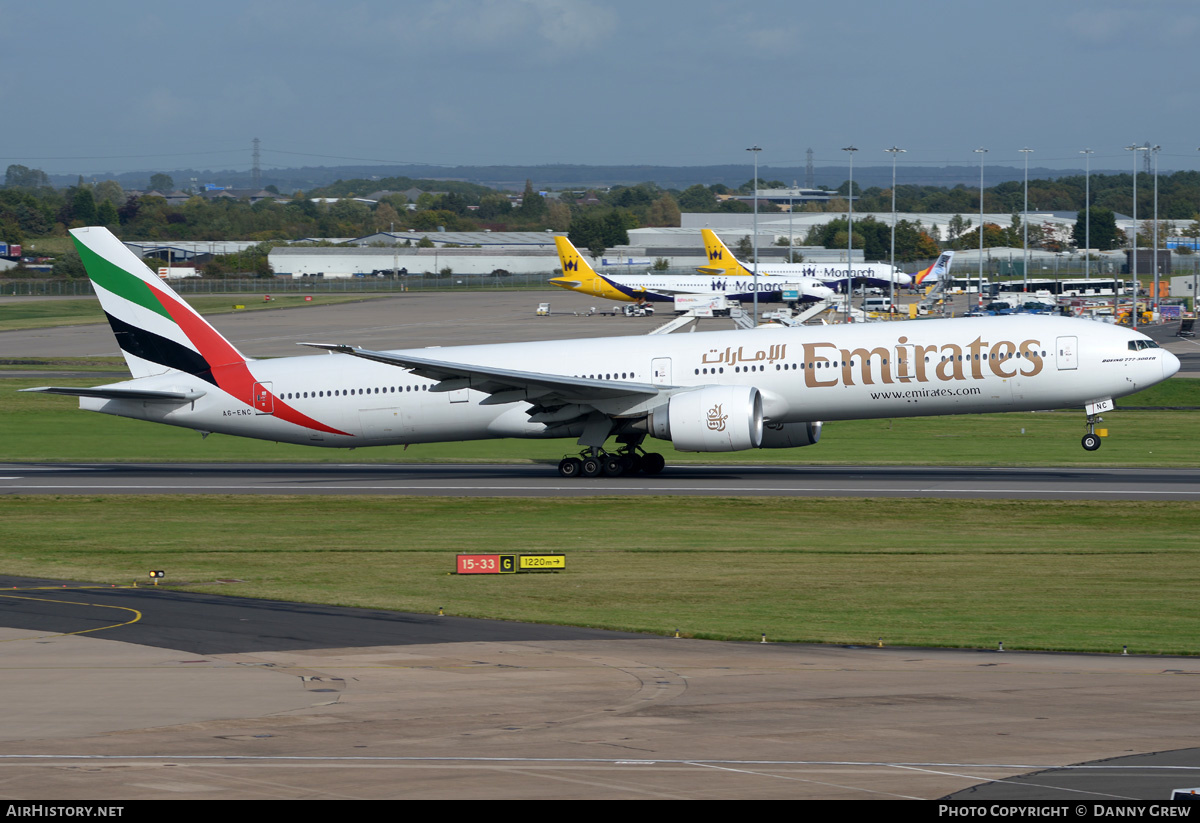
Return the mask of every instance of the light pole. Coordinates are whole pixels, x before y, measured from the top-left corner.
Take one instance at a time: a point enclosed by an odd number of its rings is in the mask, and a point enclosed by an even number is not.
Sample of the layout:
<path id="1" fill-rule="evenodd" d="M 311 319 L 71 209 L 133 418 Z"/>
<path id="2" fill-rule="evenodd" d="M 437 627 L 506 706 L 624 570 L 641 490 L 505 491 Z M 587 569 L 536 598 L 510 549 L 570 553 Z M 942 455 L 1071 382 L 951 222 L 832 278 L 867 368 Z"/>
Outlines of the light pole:
<path id="1" fill-rule="evenodd" d="M 1156 145 L 1149 150 L 1153 153 L 1154 165 L 1154 250 L 1153 258 L 1154 272 L 1152 301 L 1156 320 L 1159 312 L 1159 251 L 1158 218 L 1158 155 L 1162 146 Z"/>
<path id="2" fill-rule="evenodd" d="M 983 262 L 984 232 L 984 155 L 989 151 L 985 148 L 981 147 L 973 151 L 980 155 L 980 208 L 979 237 L 980 242 L 979 253 L 978 286 L 979 290 L 978 299 L 978 305 L 982 306 Z"/>
<path id="3" fill-rule="evenodd" d="M 758 324 L 758 252 L 757 247 L 758 233 L 757 228 L 758 206 L 758 175 L 757 170 L 758 154 L 762 149 L 755 145 L 745 150 L 753 153 L 754 161 L 754 207 L 753 230 L 754 234 L 753 243 L 754 264 L 753 271 L 753 318 L 756 327 Z"/>
<path id="4" fill-rule="evenodd" d="M 894 146 L 884 150 L 892 155 L 893 160 L 892 205 L 891 248 L 891 270 L 889 288 L 890 286 L 890 306 L 894 307 L 896 303 L 895 298 L 895 242 L 896 220 L 896 162 L 898 153 L 903 153 L 907 151 Z"/>
<path id="5" fill-rule="evenodd" d="M 1133 193 L 1132 208 L 1133 234 L 1131 244 L 1131 267 L 1133 302 L 1131 309 L 1131 327 L 1136 330 L 1137 326 L 1138 271 L 1137 250 L 1137 236 L 1138 232 L 1137 219 L 1137 182 L 1138 152 L 1148 150 L 1148 146 L 1131 145 L 1124 148 L 1132 152 L 1133 162 L 1133 170 L 1132 189 Z"/>
<path id="6" fill-rule="evenodd" d="M 1090 149 L 1086 149 L 1079 152 L 1085 154 L 1085 266 L 1085 279 L 1090 279 L 1090 155 L 1095 152 Z"/>
<path id="7" fill-rule="evenodd" d="M 1022 219 L 1023 227 L 1023 260 L 1024 290 L 1028 294 L 1028 156 L 1033 150 L 1027 147 L 1018 151 L 1024 154 L 1024 202 Z"/>
<path id="8" fill-rule="evenodd" d="M 853 195 L 853 156 L 858 149 L 853 146 L 849 146 L 841 149 L 849 154 L 848 211 L 848 245 L 847 262 L 848 276 L 847 280 L 846 319 L 849 322 L 853 285 L 852 267 Z"/>
<path id="9" fill-rule="evenodd" d="M 793 246 L 794 238 L 793 227 L 794 205 L 794 191 L 796 187 L 796 181 L 794 178 L 792 187 L 789 191 L 789 222 L 788 245 L 788 264 L 793 264 Z"/>

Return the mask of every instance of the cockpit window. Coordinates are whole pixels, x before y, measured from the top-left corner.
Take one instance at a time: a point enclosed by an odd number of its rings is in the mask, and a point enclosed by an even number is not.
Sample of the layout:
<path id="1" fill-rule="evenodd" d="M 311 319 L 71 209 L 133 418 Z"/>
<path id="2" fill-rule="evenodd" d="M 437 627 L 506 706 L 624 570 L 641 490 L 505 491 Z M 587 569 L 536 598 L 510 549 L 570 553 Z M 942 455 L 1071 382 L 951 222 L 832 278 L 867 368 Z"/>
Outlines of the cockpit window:
<path id="1" fill-rule="evenodd" d="M 1137 339 L 1128 341 L 1128 349 L 1132 351 L 1137 351 L 1147 349 L 1159 348 L 1159 344 L 1154 341 L 1149 339 Z"/>

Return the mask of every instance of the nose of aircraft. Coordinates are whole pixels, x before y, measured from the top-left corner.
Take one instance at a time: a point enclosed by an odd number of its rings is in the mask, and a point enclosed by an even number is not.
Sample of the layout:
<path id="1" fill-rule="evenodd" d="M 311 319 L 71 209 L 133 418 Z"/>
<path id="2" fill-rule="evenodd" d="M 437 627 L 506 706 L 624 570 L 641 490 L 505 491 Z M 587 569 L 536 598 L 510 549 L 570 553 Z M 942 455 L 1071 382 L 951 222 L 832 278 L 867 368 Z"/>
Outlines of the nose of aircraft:
<path id="1" fill-rule="evenodd" d="M 1161 358 L 1164 379 L 1169 378 L 1176 374 L 1181 367 L 1181 363 L 1178 357 L 1172 353 L 1164 350 Z"/>
<path id="2" fill-rule="evenodd" d="M 896 284 L 902 286 L 908 286 L 914 281 L 911 275 L 904 273 L 896 273 Z"/>

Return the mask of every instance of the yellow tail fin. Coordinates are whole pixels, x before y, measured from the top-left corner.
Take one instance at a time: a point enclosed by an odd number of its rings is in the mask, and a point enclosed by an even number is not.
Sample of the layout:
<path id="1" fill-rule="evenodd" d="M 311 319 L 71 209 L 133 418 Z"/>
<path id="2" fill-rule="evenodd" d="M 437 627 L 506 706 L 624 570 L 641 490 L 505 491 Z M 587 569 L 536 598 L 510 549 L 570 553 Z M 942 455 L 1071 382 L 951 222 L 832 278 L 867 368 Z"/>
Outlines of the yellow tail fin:
<path id="1" fill-rule="evenodd" d="M 594 271 L 567 237 L 555 236 L 555 241 L 563 272 L 562 278 L 568 280 L 579 280 L 584 282 L 596 276 Z"/>
<path id="2" fill-rule="evenodd" d="M 733 254 L 714 232 L 710 229 L 701 229 L 708 261 L 706 265 L 697 269 L 702 273 L 716 276 L 740 273 L 742 267 Z"/>

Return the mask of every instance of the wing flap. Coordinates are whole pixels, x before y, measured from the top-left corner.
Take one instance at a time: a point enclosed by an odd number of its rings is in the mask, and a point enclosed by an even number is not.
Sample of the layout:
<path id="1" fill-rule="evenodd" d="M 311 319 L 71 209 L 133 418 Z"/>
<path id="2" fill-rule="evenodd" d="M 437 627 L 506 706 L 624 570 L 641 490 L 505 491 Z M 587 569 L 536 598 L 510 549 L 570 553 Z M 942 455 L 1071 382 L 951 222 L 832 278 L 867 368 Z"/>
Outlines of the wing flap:
<path id="1" fill-rule="evenodd" d="M 552 398 L 560 401 L 586 403 L 620 398 L 657 396 L 664 389 L 673 388 L 637 382 L 584 378 L 438 360 L 411 355 L 367 350 L 356 347 L 334 344 L 302 343 L 302 345 L 357 357 L 406 369 L 420 376 L 443 382 L 447 388 L 434 389 L 444 391 L 467 387 L 496 396 L 509 392 L 524 391 L 541 404 Z M 517 395 L 509 394 L 512 399 L 502 402 L 514 402 Z"/>

